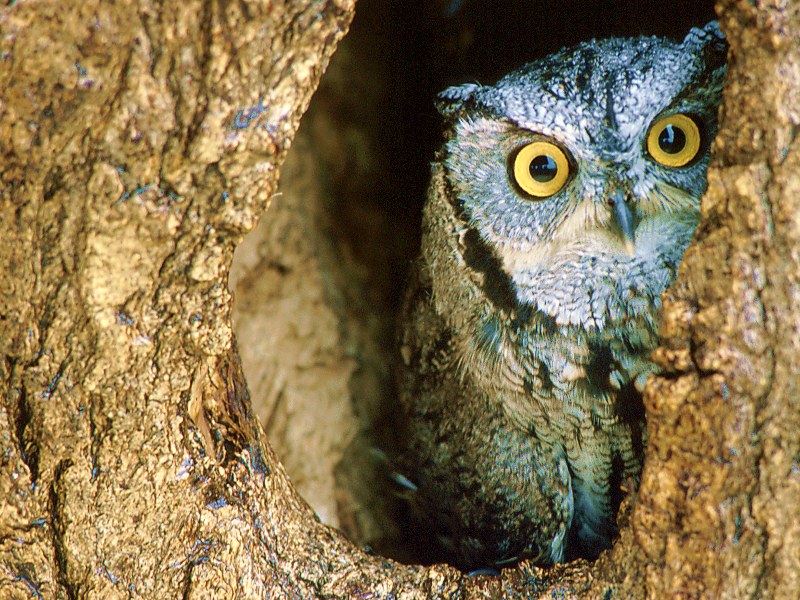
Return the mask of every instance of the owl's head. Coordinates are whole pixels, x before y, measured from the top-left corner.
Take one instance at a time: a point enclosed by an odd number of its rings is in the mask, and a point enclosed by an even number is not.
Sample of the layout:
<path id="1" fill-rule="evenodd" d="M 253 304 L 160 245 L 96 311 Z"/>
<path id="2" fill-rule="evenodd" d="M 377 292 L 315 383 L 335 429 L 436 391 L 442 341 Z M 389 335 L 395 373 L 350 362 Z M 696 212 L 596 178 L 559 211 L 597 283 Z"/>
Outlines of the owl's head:
<path id="1" fill-rule="evenodd" d="M 562 324 L 601 328 L 611 320 L 632 316 L 638 297 L 643 311 L 652 309 L 663 289 L 670 283 L 699 218 L 699 198 L 705 190 L 710 141 L 714 138 L 725 70 L 726 45 L 716 22 L 692 30 L 681 43 L 650 37 L 590 41 L 521 67 L 492 86 L 466 85 L 449 88 L 439 96 L 439 110 L 448 120 L 449 136 L 442 155 L 454 201 L 468 228 L 476 230 L 486 251 L 494 254 L 520 303 L 534 306 Z"/>

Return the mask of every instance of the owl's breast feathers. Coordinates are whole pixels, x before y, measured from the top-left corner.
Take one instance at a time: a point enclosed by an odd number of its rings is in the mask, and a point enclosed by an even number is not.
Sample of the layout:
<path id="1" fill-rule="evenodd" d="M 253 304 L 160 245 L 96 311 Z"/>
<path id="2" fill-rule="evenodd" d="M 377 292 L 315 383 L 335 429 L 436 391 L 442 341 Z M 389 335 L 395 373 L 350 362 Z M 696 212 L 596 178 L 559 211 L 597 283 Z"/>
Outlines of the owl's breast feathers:
<path id="1" fill-rule="evenodd" d="M 492 382 L 503 381 L 525 397 L 553 398 L 554 389 L 576 394 L 599 406 L 612 400 L 613 392 L 634 381 L 638 389 L 652 368 L 648 355 L 656 346 L 661 294 L 671 282 L 694 223 L 677 232 L 667 227 L 641 226 L 638 255 L 610 252 L 594 239 L 560 247 L 557 252 L 545 257 L 534 247 L 535 258 L 525 259 L 524 248 L 509 249 L 496 240 L 486 241 L 457 204 L 438 199 L 430 204 L 448 226 L 430 232 L 428 266 L 433 287 L 433 301 L 461 343 L 458 362 L 466 377 L 477 377 Z"/>
<path id="2" fill-rule="evenodd" d="M 630 269 L 625 275 L 634 283 L 624 285 L 627 296 L 619 294 L 618 280 L 622 275 L 606 264 L 592 272 L 590 264 L 576 265 L 568 292 L 564 292 L 564 281 L 542 281 L 539 303 L 520 293 L 520 285 L 504 267 L 502 258 L 466 221 L 456 205 L 440 194 L 432 196 L 426 211 L 426 223 L 436 225 L 424 231 L 422 260 L 418 264 L 420 285 L 417 296 L 408 301 L 421 312 L 411 320 L 418 327 L 406 330 L 405 343 L 415 356 L 409 368 L 417 387 L 405 386 L 415 399 L 416 426 L 424 419 L 426 428 L 452 442 L 455 433 L 442 434 L 442 417 L 455 428 L 463 418 L 469 446 L 485 436 L 512 440 L 540 464 L 537 476 L 545 482 L 539 492 L 521 495 L 528 503 L 514 509 L 533 512 L 554 510 L 535 499 L 547 492 L 552 470 L 565 469 L 570 473 L 569 489 L 552 501 L 571 523 L 571 546 L 579 555 L 592 556 L 609 546 L 615 530 L 613 514 L 620 481 L 639 476 L 643 446 L 644 425 L 639 388 L 653 367 L 648 355 L 656 343 L 658 292 L 636 279 L 644 276 Z M 485 484 L 508 486 L 530 477 L 531 473 L 508 468 L 503 455 L 490 454 L 475 462 L 475 477 Z M 539 560 L 543 562 L 562 561 L 568 538 L 562 529 L 560 533 Z M 428 442 L 422 451 L 433 451 L 442 466 L 424 468 L 427 477 L 451 460 L 441 458 L 441 441 Z M 561 322 L 556 311 L 573 303 L 572 313 L 582 322 Z M 435 168 L 433 185 L 445 185 L 440 167 Z M 476 444 L 490 449 L 498 444 L 487 440 Z M 535 538 L 539 548 L 544 548 L 543 534 Z M 631 285 L 644 290 L 630 297 Z M 486 421 L 473 415 L 477 410 L 486 415 Z M 672 277 L 667 275 L 661 285 L 662 290 Z M 545 516 L 530 514 L 535 521 Z"/>

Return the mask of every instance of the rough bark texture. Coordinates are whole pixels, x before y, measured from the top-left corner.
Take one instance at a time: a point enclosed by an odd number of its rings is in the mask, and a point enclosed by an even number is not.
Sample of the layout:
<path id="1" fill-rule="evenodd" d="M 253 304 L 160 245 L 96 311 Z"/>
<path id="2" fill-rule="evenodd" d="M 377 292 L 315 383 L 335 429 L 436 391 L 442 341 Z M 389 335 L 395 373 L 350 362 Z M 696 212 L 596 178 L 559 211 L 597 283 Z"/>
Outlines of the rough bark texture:
<path id="1" fill-rule="evenodd" d="M 233 322 L 255 410 L 294 485 L 325 523 L 342 528 L 354 540 L 381 550 L 403 538 L 392 518 L 391 497 L 387 497 L 387 471 L 374 450 L 387 440 L 375 438 L 381 422 L 391 422 L 392 397 L 391 382 L 395 306 L 402 294 L 404 264 L 410 261 L 417 227 L 403 223 L 419 204 L 391 201 L 399 194 L 389 174 L 387 145 L 385 103 L 389 67 L 385 48 L 387 13 L 384 3 L 368 0 L 359 4 L 358 20 L 336 52 L 305 115 L 281 173 L 279 189 L 268 214 L 236 250 L 229 282 L 235 293 Z M 421 179 L 428 173 L 423 161 L 418 168 Z"/>
<path id="2" fill-rule="evenodd" d="M 650 382 L 645 398 L 651 439 L 638 504 L 632 519 L 637 543 L 648 560 L 645 579 L 649 596 L 661 597 L 674 590 L 688 597 L 751 598 L 796 597 L 800 589 L 800 312 L 800 145 L 796 136 L 800 122 L 800 9 L 796 3 L 774 2 L 758 7 L 746 2 L 731 2 L 720 21 L 731 45 L 729 81 L 721 114 L 723 127 L 714 147 L 715 162 L 709 172 L 709 188 L 702 205 L 703 220 L 694 244 L 685 255 L 678 284 L 667 294 L 659 360 L 668 372 Z"/>
<path id="3" fill-rule="evenodd" d="M 579 562 L 542 571 L 524 564 L 497 577 L 467 577 L 446 566 L 405 566 L 360 551 L 335 530 L 321 523 L 289 482 L 253 412 L 232 335 L 227 277 L 234 249 L 274 196 L 278 172 L 313 90 L 353 14 L 352 0 L 264 2 L 144 2 L 20 3 L 0 8 L 0 568 L 0 598 L 469 597 L 794 597 L 800 587 L 800 274 L 800 147 L 795 137 L 800 117 L 800 17 L 794 4 L 725 2 L 721 25 L 731 41 L 731 71 L 701 228 L 666 304 L 663 348 L 657 353 L 667 372 L 649 384 L 646 397 L 651 436 L 643 482 L 617 546 L 592 565 Z M 298 335 L 286 353 L 305 351 L 308 367 L 329 372 L 331 408 L 351 382 L 342 364 L 358 372 L 374 341 L 360 329 L 343 331 L 334 315 L 303 325 L 326 331 L 310 351 Z M 276 210 L 273 246 L 297 249 L 287 261 L 291 268 L 341 256 L 282 223 Z M 280 305 L 285 281 L 262 269 L 261 293 Z M 359 393 L 380 395 L 382 376 L 379 356 Z M 344 263 L 336 270 L 364 287 L 372 276 Z M 320 413 L 348 424 L 365 416 L 330 408 Z M 309 207 L 306 221 L 312 231 L 331 216 Z M 345 455 L 344 444 L 309 425 L 308 431 Z M 319 304 L 321 283 L 308 276 L 307 302 Z M 280 375 L 250 383 L 281 389 Z M 313 467 L 327 473 L 341 458 L 316 462 Z M 297 398 L 305 394 L 300 376 L 289 377 Z M 357 312 L 357 294 L 339 301 Z M 353 532 L 369 527 L 351 515 Z M 338 501 L 325 490 L 328 507 Z"/>

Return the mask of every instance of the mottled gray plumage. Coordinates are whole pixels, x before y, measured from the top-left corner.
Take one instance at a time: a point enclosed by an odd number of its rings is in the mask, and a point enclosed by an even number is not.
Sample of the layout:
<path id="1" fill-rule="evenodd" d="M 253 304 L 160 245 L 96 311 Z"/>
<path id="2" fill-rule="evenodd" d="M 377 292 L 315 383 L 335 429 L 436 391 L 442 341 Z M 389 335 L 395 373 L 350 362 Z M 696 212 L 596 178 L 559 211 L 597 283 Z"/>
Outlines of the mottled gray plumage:
<path id="1" fill-rule="evenodd" d="M 715 22 L 702 29 L 692 29 L 682 43 L 652 37 L 590 41 L 521 67 L 492 86 L 466 85 L 448 89 L 439 96 L 439 107 L 446 120 L 446 142 L 437 156 L 424 214 L 421 256 L 416 264 L 402 322 L 400 395 L 407 414 L 405 454 L 399 459 L 415 516 L 442 546 L 448 559 L 465 568 L 506 564 L 527 557 L 545 565 L 578 556 L 592 557 L 609 546 L 615 534 L 615 511 L 622 482 L 637 482 L 642 467 L 645 424 L 640 392 L 646 376 L 656 369 L 649 357 L 656 344 L 661 294 L 671 282 L 699 219 L 699 199 L 705 189 L 709 143 L 714 136 L 724 74 L 726 46 Z M 543 199 L 524 192 L 514 170 L 521 148 L 539 140 L 569 162 L 569 177 L 559 190 Z M 668 166 L 656 160 L 648 141 L 653 124 L 676 114 L 688 115 L 699 131 L 700 149 L 686 165 Z M 690 152 L 663 133 L 653 143 L 670 152 Z M 535 181 L 548 179 L 555 168 L 540 174 L 532 161 L 528 169 Z"/>

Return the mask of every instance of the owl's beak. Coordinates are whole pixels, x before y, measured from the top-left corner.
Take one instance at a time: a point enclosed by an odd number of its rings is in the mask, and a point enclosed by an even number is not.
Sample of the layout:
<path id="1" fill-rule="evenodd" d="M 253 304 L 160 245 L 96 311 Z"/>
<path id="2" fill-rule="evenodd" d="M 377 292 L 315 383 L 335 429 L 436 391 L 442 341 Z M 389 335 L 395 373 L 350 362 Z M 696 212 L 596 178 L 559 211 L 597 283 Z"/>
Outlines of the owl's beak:
<path id="1" fill-rule="evenodd" d="M 633 256 L 635 252 L 634 219 L 631 211 L 626 201 L 625 195 L 619 191 L 613 191 L 610 196 L 611 203 L 613 204 L 616 220 L 620 228 L 624 247 L 628 255 Z"/>

